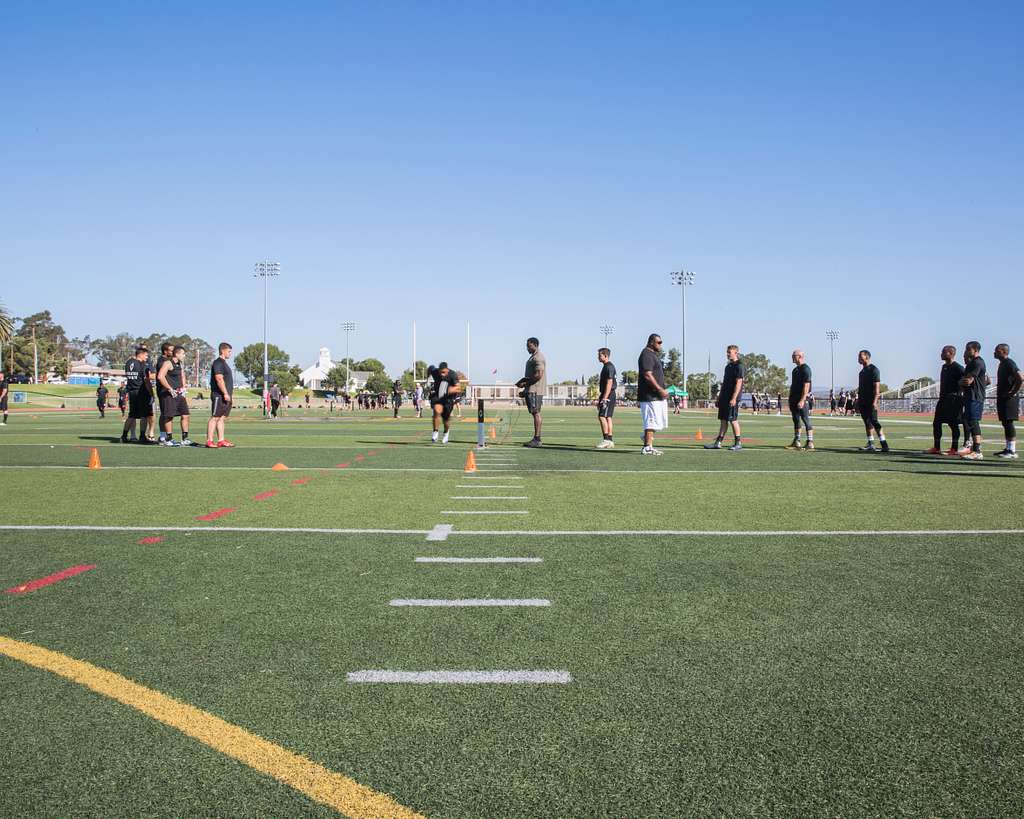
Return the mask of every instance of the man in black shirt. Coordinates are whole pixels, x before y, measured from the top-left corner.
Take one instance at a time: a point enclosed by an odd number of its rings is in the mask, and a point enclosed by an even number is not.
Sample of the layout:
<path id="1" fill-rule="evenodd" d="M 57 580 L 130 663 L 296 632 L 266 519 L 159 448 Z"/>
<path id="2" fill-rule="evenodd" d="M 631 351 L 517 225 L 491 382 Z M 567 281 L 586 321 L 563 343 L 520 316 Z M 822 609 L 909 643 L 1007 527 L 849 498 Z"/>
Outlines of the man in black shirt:
<path id="1" fill-rule="evenodd" d="M 101 418 L 105 418 L 105 412 L 108 393 L 107 387 L 101 383 L 96 390 L 96 401 L 98 410 Z"/>
<path id="2" fill-rule="evenodd" d="M 995 347 L 994 356 L 1000 362 L 997 371 L 997 390 L 996 397 L 997 415 L 1004 428 L 1005 440 L 1005 449 L 995 454 L 1002 459 L 1017 459 L 1016 444 L 1015 423 L 1019 418 L 1019 393 L 1022 383 L 1022 378 L 1019 368 L 1009 356 L 1010 349 L 1008 344 L 1002 343 Z"/>
<path id="3" fill-rule="evenodd" d="M 117 394 L 118 409 L 120 410 L 122 417 L 122 421 L 125 418 L 127 410 L 128 395 L 126 386 L 122 384 L 118 387 Z"/>
<path id="4" fill-rule="evenodd" d="M 133 357 L 125 365 L 126 390 L 128 398 L 129 412 L 122 431 L 121 442 L 126 443 L 136 440 L 136 422 L 139 422 L 139 433 L 138 442 L 144 444 L 155 443 L 150 433 L 153 420 L 153 398 L 150 379 L 149 350 L 143 346 L 138 346 Z M 144 429 L 142 420 L 146 421 Z"/>
<path id="5" fill-rule="evenodd" d="M 982 447 L 983 442 L 980 424 L 983 413 L 987 387 L 989 382 L 985 363 L 980 354 L 981 346 L 979 341 L 969 341 L 965 347 L 965 366 L 964 373 L 960 381 L 964 411 L 964 419 L 969 435 L 967 449 L 960 454 L 966 460 L 983 460 Z"/>
<path id="6" fill-rule="evenodd" d="M 867 436 L 867 445 L 861 450 L 868 452 L 878 452 L 874 445 L 873 434 L 877 432 L 881 447 L 881 452 L 886 454 L 890 452 L 883 430 L 878 418 L 878 405 L 880 397 L 880 373 L 877 367 L 871 363 L 871 353 L 867 350 L 861 350 L 858 354 L 858 361 L 862 367 L 859 376 L 857 396 L 857 409 L 863 420 Z"/>
<path id="7" fill-rule="evenodd" d="M 0 420 L 0 426 L 6 426 L 8 417 L 8 404 L 9 388 L 5 373 L 0 369 L 0 413 L 2 413 L 2 420 Z"/>
<path id="8" fill-rule="evenodd" d="M 668 424 L 667 392 L 665 388 L 664 368 L 661 359 L 663 341 L 658 334 L 651 334 L 645 347 L 638 358 L 638 382 L 637 397 L 642 419 L 644 430 L 642 455 L 663 455 L 661 451 L 654 448 L 653 444 L 655 431 L 666 428 Z"/>
<path id="9" fill-rule="evenodd" d="M 945 454 L 954 455 L 958 453 L 962 415 L 962 404 L 960 396 L 960 381 L 964 373 L 964 368 L 956 360 L 956 347 L 947 344 L 941 351 L 942 366 L 939 383 L 939 394 L 933 419 L 933 447 L 924 453 L 931 455 L 943 455 L 941 444 L 943 425 L 949 425 L 952 431 L 952 448 Z"/>
<path id="10" fill-rule="evenodd" d="M 396 420 L 399 416 L 399 412 L 402 402 L 404 391 L 400 380 L 394 380 L 392 387 L 392 394 L 393 416 Z"/>
<path id="11" fill-rule="evenodd" d="M 597 449 L 609 449 L 614 448 L 613 432 L 613 417 L 616 405 L 616 396 L 615 391 L 617 380 L 617 371 L 610 359 L 611 350 L 606 347 L 598 348 L 598 360 L 602 365 L 599 380 L 598 407 L 598 415 L 602 433 L 602 441 L 597 445 Z"/>
<path id="12" fill-rule="evenodd" d="M 731 425 L 734 436 L 734 444 L 729 447 L 730 451 L 742 451 L 741 428 L 738 419 L 739 400 L 745 376 L 745 368 L 740 358 L 738 345 L 728 345 L 727 350 L 727 361 L 717 400 L 718 416 L 720 423 L 720 430 L 714 442 L 705 445 L 704 449 L 721 449 L 727 428 Z"/>
<path id="13" fill-rule="evenodd" d="M 810 367 L 805 362 L 805 356 L 802 350 L 793 350 L 791 358 L 795 366 L 793 370 L 788 403 L 794 426 L 794 437 L 787 449 L 798 450 L 802 448 L 800 439 L 801 423 L 806 430 L 806 450 L 814 451 L 813 432 L 813 426 L 810 415 L 810 394 L 812 386 L 812 373 Z"/>
<path id="14" fill-rule="evenodd" d="M 443 433 L 442 444 L 447 444 L 449 440 L 450 420 L 454 404 L 455 397 L 460 393 L 461 389 L 457 375 L 451 370 L 446 362 L 442 361 L 437 367 L 428 367 L 428 375 L 433 379 L 430 391 L 430 403 L 433 409 L 433 425 L 432 442 L 436 443 L 443 422 Z"/>
<path id="15" fill-rule="evenodd" d="M 230 415 L 233 399 L 233 373 L 228 362 L 232 353 L 232 345 L 226 342 L 220 342 L 218 349 L 219 356 L 212 362 L 210 382 L 212 403 L 211 414 L 208 425 L 206 448 L 231 448 L 235 445 L 225 438 L 225 419 Z"/>
<path id="16" fill-rule="evenodd" d="M 163 389 L 160 398 L 162 418 L 164 422 L 162 444 L 169 446 L 194 446 L 189 437 L 190 408 L 188 404 L 183 362 L 185 351 L 183 346 L 174 346 L 171 351 L 171 356 L 165 359 L 157 373 L 157 383 Z M 173 438 L 173 421 L 176 417 L 180 418 L 181 433 L 182 439 L 179 445 Z"/>
<path id="17" fill-rule="evenodd" d="M 155 385 L 156 399 L 160 413 L 158 420 L 159 434 L 159 444 L 165 444 L 167 437 L 165 430 L 167 424 L 173 420 L 164 416 L 163 409 L 168 393 L 160 382 L 159 374 L 164 365 L 173 355 L 173 344 L 165 342 L 161 346 L 161 351 L 157 358 L 153 371 Z"/>

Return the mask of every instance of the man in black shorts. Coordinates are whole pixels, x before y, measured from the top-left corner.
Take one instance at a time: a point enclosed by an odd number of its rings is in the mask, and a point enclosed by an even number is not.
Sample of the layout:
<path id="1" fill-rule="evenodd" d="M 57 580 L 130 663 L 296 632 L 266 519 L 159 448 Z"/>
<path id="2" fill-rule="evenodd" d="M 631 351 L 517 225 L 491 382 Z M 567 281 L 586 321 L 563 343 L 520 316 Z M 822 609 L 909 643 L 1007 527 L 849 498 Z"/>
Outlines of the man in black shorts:
<path id="1" fill-rule="evenodd" d="M 208 424 L 206 448 L 231 448 L 235 445 L 225 438 L 225 420 L 230 414 L 233 398 L 233 374 L 228 361 L 232 353 L 232 346 L 226 342 L 220 342 L 218 349 L 219 356 L 212 362 L 210 381 L 212 402 L 211 407 L 211 415 Z"/>
<path id="2" fill-rule="evenodd" d="M 135 349 L 135 355 L 125 363 L 125 373 L 129 412 L 124 424 L 121 439 L 121 443 L 138 442 L 144 444 L 156 443 L 147 432 L 153 421 L 153 398 L 150 381 L 149 352 L 143 345 Z M 138 438 L 136 438 L 136 422 L 139 426 Z"/>
<path id="3" fill-rule="evenodd" d="M 998 419 L 1003 425 L 1006 443 L 1004 450 L 996 453 L 996 457 L 1003 459 L 1017 459 L 1016 444 L 1015 423 L 1019 418 L 1019 393 L 1022 383 L 1021 373 L 1017 365 L 1009 356 L 1010 349 L 1008 344 L 1002 343 L 995 347 L 994 356 L 998 361 L 996 402 Z"/>
<path id="4" fill-rule="evenodd" d="M 157 383 L 162 389 L 160 400 L 163 423 L 161 443 L 167 446 L 194 446 L 193 442 L 189 439 L 189 427 L 190 413 L 185 385 L 183 361 L 185 350 L 181 345 L 172 348 L 170 358 L 165 358 L 157 375 Z M 173 440 L 173 418 L 180 418 L 181 434 L 182 439 L 179 444 Z"/>
<path id="5" fill-rule="evenodd" d="M 933 447 L 924 452 L 930 455 L 943 455 L 941 445 L 943 426 L 948 425 L 952 431 L 952 447 L 945 455 L 958 455 L 962 414 L 962 405 L 959 385 L 965 369 L 956 360 L 956 348 L 950 344 L 942 347 L 941 356 L 943 363 L 940 374 L 938 398 L 933 419 Z"/>
<path id="6" fill-rule="evenodd" d="M 527 409 L 533 418 L 534 428 L 534 437 L 523 446 L 534 448 L 541 446 L 542 420 L 541 414 L 544 396 L 547 388 L 546 371 L 546 359 L 544 355 L 539 349 L 539 340 L 535 337 L 530 337 L 525 344 L 531 356 L 526 363 L 524 377 L 517 382 L 516 386 L 524 391 L 523 396 L 525 400 Z"/>
<path id="7" fill-rule="evenodd" d="M 808 451 L 814 451 L 813 432 L 813 426 L 810 415 L 811 405 L 812 374 L 811 369 L 805 362 L 805 353 L 798 349 L 793 351 L 791 358 L 794 364 L 788 402 L 789 410 L 794 424 L 794 437 L 787 449 L 798 450 L 804 448 Z M 801 423 L 806 430 L 806 444 L 803 448 L 800 440 L 801 428 Z"/>
<path id="8" fill-rule="evenodd" d="M 159 374 L 165 363 L 170 360 L 173 353 L 173 344 L 165 342 L 161 346 L 161 351 L 152 370 L 155 383 L 156 400 L 160 411 L 158 420 L 159 434 L 159 443 L 163 445 L 166 441 L 166 435 L 164 431 L 168 423 L 172 420 L 165 417 L 162 410 L 168 393 L 159 381 Z"/>
<path id="9" fill-rule="evenodd" d="M 125 419 L 127 411 L 127 404 L 128 400 L 127 395 L 127 387 L 122 383 L 118 388 L 117 393 L 117 404 L 123 420 Z"/>
<path id="10" fill-rule="evenodd" d="M 617 380 L 617 371 L 610 359 L 611 350 L 606 347 L 598 348 L 598 360 L 602 367 L 599 378 L 598 407 L 598 416 L 602 434 L 602 441 L 597 445 L 598 449 L 614 449 L 613 428 L 613 418 L 617 400 L 615 391 Z"/>
<path id="11" fill-rule="evenodd" d="M 108 393 L 107 387 L 101 383 L 96 390 L 96 404 L 101 418 L 105 418 L 105 412 Z"/>
<path id="12" fill-rule="evenodd" d="M 393 416 L 395 419 L 399 418 L 399 410 L 401 406 L 404 392 L 401 381 L 396 379 L 393 383 L 392 388 L 392 396 Z"/>
<path id="13" fill-rule="evenodd" d="M 433 410 L 433 425 L 432 442 L 437 443 L 440 429 L 443 422 L 443 433 L 442 444 L 447 444 L 449 439 L 450 421 L 455 399 L 461 389 L 457 375 L 451 370 L 446 362 L 442 361 L 438 366 L 428 368 L 428 374 L 432 379 L 432 384 L 430 390 L 430 403 Z"/>
<path id="14" fill-rule="evenodd" d="M 961 451 L 961 457 L 968 460 L 983 460 L 982 445 L 983 441 L 980 423 L 983 413 L 986 394 L 989 382 L 986 365 L 980 354 L 981 347 L 980 342 L 970 341 L 964 347 L 965 369 L 960 383 L 962 391 L 964 422 L 967 429 L 967 438 L 965 450 Z"/>
<path id="15" fill-rule="evenodd" d="M 707 449 L 721 449 L 727 428 L 731 425 L 734 436 L 734 444 L 727 449 L 731 451 L 742 451 L 741 429 L 738 417 L 739 401 L 745 376 L 745 368 L 739 357 L 739 349 L 737 345 L 728 345 L 727 350 L 727 362 L 717 400 L 718 416 L 720 423 L 720 430 L 715 440 L 703 447 Z"/>
<path id="16" fill-rule="evenodd" d="M 874 444 L 874 433 L 877 432 L 881 447 L 881 453 L 888 454 L 890 450 L 878 417 L 878 405 L 880 398 L 880 373 L 877 367 L 871 363 L 871 353 L 867 350 L 861 350 L 858 354 L 858 362 L 862 368 L 859 375 L 857 397 L 857 410 L 863 420 L 867 437 L 867 444 L 860 450 L 867 452 L 878 452 Z"/>
<path id="17" fill-rule="evenodd" d="M 8 417 L 8 404 L 9 388 L 7 379 L 4 372 L 0 369 L 0 413 L 2 413 L 2 420 L 0 420 L 0 426 L 6 426 Z"/>

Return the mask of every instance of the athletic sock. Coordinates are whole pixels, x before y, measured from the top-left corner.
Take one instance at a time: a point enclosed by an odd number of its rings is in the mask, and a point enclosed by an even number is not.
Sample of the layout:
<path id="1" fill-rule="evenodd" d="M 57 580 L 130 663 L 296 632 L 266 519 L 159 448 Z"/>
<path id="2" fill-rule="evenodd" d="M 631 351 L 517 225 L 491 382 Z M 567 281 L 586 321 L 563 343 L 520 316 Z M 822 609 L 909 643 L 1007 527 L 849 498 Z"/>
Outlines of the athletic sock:
<path id="1" fill-rule="evenodd" d="M 741 436 L 734 436 L 735 440 L 735 444 L 738 445 L 741 443 Z"/>
<path id="2" fill-rule="evenodd" d="M 1006 441 L 1006 449 L 1008 452 L 1015 453 L 1016 451 L 1016 440 Z"/>
<path id="3" fill-rule="evenodd" d="M 940 422 L 935 422 L 933 425 L 933 445 L 935 449 L 941 449 L 942 430 L 942 426 Z"/>
<path id="4" fill-rule="evenodd" d="M 724 441 L 724 435 L 718 435 L 716 438 L 716 442 L 720 443 Z"/>
<path id="5" fill-rule="evenodd" d="M 878 433 L 879 441 L 881 442 L 885 442 L 886 438 L 885 437 L 884 432 L 880 431 Z"/>

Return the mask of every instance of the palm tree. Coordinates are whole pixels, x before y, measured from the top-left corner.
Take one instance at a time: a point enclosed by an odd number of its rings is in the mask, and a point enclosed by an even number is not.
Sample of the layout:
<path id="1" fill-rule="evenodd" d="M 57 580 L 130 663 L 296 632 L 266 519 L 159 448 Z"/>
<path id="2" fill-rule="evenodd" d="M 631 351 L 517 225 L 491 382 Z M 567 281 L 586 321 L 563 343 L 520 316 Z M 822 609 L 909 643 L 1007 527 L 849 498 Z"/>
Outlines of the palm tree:
<path id="1" fill-rule="evenodd" d="M 0 343 L 5 343 L 10 340 L 13 330 L 13 323 L 10 315 L 2 303 L 0 303 Z"/>

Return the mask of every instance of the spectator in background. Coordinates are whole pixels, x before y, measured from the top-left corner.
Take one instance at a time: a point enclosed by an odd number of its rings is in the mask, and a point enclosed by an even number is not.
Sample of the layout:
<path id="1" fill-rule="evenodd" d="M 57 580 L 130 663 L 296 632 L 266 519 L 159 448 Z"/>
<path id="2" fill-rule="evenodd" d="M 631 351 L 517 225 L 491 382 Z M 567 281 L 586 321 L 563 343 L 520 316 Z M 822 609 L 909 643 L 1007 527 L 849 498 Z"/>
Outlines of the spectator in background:
<path id="1" fill-rule="evenodd" d="M 105 411 L 107 402 L 108 390 L 106 386 L 101 383 L 96 390 L 96 401 L 99 412 L 101 418 L 105 418 Z"/>
<path id="2" fill-rule="evenodd" d="M 269 395 L 271 406 L 271 417 L 277 418 L 282 396 L 281 391 L 278 384 L 274 383 L 269 390 Z"/>

